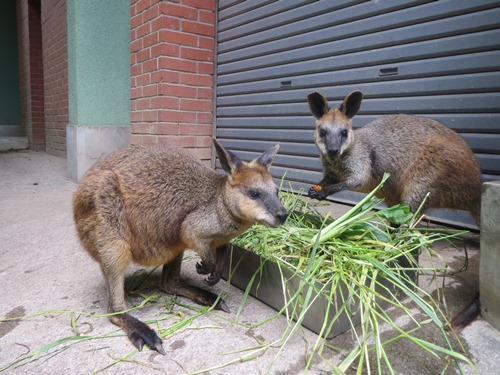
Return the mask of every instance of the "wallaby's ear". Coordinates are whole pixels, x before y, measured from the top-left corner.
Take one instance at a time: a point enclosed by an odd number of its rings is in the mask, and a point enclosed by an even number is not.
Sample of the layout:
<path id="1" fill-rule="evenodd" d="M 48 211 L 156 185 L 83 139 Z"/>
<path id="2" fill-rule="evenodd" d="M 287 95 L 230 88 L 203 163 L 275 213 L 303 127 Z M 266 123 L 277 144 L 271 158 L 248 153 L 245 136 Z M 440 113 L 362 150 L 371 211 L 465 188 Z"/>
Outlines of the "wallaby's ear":
<path id="1" fill-rule="evenodd" d="M 214 137 L 213 142 L 216 149 L 217 155 L 222 166 L 223 170 L 230 174 L 243 163 L 235 154 L 230 151 L 225 149 Z"/>
<path id="2" fill-rule="evenodd" d="M 320 119 L 323 115 L 327 113 L 329 109 L 327 100 L 324 96 L 317 92 L 316 92 L 309 94 L 307 98 L 309 106 L 311 112 L 316 119 Z"/>
<path id="3" fill-rule="evenodd" d="M 256 162 L 267 168 L 269 168 L 272 163 L 277 152 L 279 148 L 279 144 L 276 144 L 276 145 L 270 148 L 260 155 L 256 160 Z"/>
<path id="4" fill-rule="evenodd" d="M 350 119 L 355 116 L 358 112 L 360 108 L 362 100 L 363 94 L 359 91 L 353 91 L 345 98 L 343 102 L 339 108 L 340 111 L 346 115 L 346 117 Z"/>

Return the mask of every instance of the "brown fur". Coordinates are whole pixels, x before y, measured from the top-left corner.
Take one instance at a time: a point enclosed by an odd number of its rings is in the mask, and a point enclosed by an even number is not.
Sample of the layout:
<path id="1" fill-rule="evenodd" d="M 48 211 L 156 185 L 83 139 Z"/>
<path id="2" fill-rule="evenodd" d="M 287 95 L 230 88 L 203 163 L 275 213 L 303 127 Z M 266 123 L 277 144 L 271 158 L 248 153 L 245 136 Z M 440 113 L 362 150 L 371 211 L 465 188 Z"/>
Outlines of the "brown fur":
<path id="1" fill-rule="evenodd" d="M 424 208 L 448 208 L 469 211 L 479 227 L 480 223 L 481 191 L 481 169 L 472 151 L 458 134 L 435 120 L 402 114 L 382 117 L 359 129 L 353 131 L 351 119 L 358 111 L 361 105 L 362 95 L 358 90 L 348 95 L 338 109 L 330 109 L 325 98 L 317 92 L 308 95 L 308 102 L 312 113 L 316 118 L 315 142 L 320 151 L 324 177 L 320 183 L 321 190 L 312 188 L 308 191 L 310 196 L 317 199 L 326 199 L 328 195 L 346 189 L 367 193 L 377 186 L 385 172 L 389 172 L 391 176 L 382 189 L 380 195 L 389 206 L 400 203 L 407 204 L 413 212 L 418 209 L 427 193 L 431 193 Z M 472 303 L 451 321 L 453 327 L 465 326 L 480 314 L 479 293 Z"/>
<path id="2" fill-rule="evenodd" d="M 100 265 L 108 285 L 110 297 L 108 312 L 118 312 L 126 309 L 124 294 L 124 274 L 128 265 L 132 262 L 147 266 L 163 265 L 161 288 L 169 293 L 185 296 L 203 305 L 213 305 L 218 297 L 207 291 L 181 282 L 180 274 L 183 252 L 190 248 L 200 254 L 201 262 L 197 264 L 197 271 L 202 274 L 210 274 L 206 280 L 207 284 L 213 285 L 219 281 L 223 266 L 223 253 L 225 244 L 257 222 L 269 226 L 277 226 L 285 221 L 287 214 L 277 196 L 277 188 L 268 170 L 279 146 L 270 149 L 250 163 L 239 160 L 236 155 L 226 150 L 214 140 L 220 161 L 229 176 L 223 176 L 208 168 L 196 160 L 185 150 L 163 146 L 133 146 L 117 151 L 93 166 L 86 174 L 78 186 L 74 196 L 74 218 L 78 234 L 83 246 Z M 161 339 L 146 325 L 126 313 L 111 317 L 112 322 L 123 328 L 133 343 L 141 350 L 144 344 L 164 354 Z M 228 309 L 221 299 L 215 308 Z"/>

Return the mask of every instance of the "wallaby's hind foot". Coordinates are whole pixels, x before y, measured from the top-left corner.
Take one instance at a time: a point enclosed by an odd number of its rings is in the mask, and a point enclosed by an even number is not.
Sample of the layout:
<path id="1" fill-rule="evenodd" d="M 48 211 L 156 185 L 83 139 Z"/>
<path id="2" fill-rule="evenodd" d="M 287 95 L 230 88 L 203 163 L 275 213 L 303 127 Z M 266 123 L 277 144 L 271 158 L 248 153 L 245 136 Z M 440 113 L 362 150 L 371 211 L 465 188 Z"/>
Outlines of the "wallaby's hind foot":
<path id="1" fill-rule="evenodd" d="M 149 327 L 144 323 L 128 314 L 122 314 L 110 317 L 112 322 L 123 329 L 134 346 L 140 351 L 142 351 L 144 345 L 147 345 L 150 349 L 154 350 L 163 355 L 166 355 L 166 351 L 163 347 L 161 338 Z"/>
<path id="2" fill-rule="evenodd" d="M 480 301 L 480 297 L 479 292 L 472 301 L 461 311 L 450 321 L 450 326 L 455 329 L 460 328 L 464 328 L 473 321 L 479 316 L 481 312 Z"/>
<path id="3" fill-rule="evenodd" d="M 213 293 L 193 285 L 190 285 L 180 280 L 180 271 L 182 260 L 182 254 L 171 262 L 163 266 L 160 284 L 160 288 L 168 294 L 176 295 L 185 297 L 203 306 L 214 306 L 215 310 L 220 310 L 229 313 L 230 311 L 224 300 L 217 295 Z"/>

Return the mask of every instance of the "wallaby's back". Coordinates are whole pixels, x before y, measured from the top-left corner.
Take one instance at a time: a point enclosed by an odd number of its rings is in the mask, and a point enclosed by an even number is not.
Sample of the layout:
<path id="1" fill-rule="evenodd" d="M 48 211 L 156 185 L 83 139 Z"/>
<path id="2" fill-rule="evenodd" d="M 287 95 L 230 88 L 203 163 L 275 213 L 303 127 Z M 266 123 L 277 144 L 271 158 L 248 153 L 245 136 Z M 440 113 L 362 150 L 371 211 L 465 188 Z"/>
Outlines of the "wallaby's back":
<path id="1" fill-rule="evenodd" d="M 372 182 L 363 192 L 368 192 L 376 186 L 386 171 L 392 174 L 383 192 L 388 205 L 404 202 L 413 207 L 420 204 L 424 195 L 430 191 L 427 207 L 446 208 L 455 208 L 469 211 L 478 222 L 479 218 L 481 191 L 481 171 L 478 163 L 470 148 L 457 133 L 432 119 L 401 114 L 382 117 L 355 131 L 355 140 L 352 153 L 364 153 L 370 158 Z M 420 190 L 422 194 L 414 194 Z"/>
<path id="2" fill-rule="evenodd" d="M 120 238 L 124 238 L 130 246 L 134 261 L 143 265 L 159 264 L 157 257 L 169 257 L 169 253 L 165 252 L 165 248 L 179 244 L 182 223 L 184 218 L 198 207 L 218 203 L 217 192 L 223 182 L 221 176 L 203 165 L 183 149 L 160 146 L 132 146 L 114 153 L 109 157 L 95 164 L 88 172 L 77 189 L 74 211 L 75 218 L 81 216 L 86 210 L 90 215 L 92 209 L 93 219 L 88 221 L 76 220 L 79 232 L 87 233 L 92 229 L 106 227 L 110 232 L 108 238 L 120 232 Z M 85 202 L 93 202 L 94 207 L 89 207 Z M 108 223 L 102 223 L 101 220 L 108 220 Z M 91 251 L 92 256 L 98 255 Z M 99 207 L 94 206 L 100 203 Z"/>

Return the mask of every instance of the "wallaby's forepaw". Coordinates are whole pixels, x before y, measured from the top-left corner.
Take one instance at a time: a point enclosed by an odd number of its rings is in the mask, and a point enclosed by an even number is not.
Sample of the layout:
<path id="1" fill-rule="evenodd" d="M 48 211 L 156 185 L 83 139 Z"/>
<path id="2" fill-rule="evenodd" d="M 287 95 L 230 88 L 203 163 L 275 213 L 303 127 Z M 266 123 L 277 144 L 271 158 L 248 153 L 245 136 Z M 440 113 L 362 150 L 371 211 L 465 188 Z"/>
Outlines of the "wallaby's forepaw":
<path id="1" fill-rule="evenodd" d="M 327 197 L 328 195 L 329 194 L 325 192 L 325 189 L 319 189 L 317 188 L 321 185 L 314 185 L 309 189 L 308 193 L 308 196 L 311 198 L 319 200 L 325 200 Z"/>
<path id="2" fill-rule="evenodd" d="M 215 267 L 216 266 L 208 266 L 206 262 L 201 261 L 196 263 L 196 269 L 198 274 L 200 274 L 204 275 L 212 273 Z"/>
<path id="3" fill-rule="evenodd" d="M 213 272 L 204 280 L 207 285 L 212 286 L 216 284 L 220 281 L 221 277 L 221 272 Z"/>

